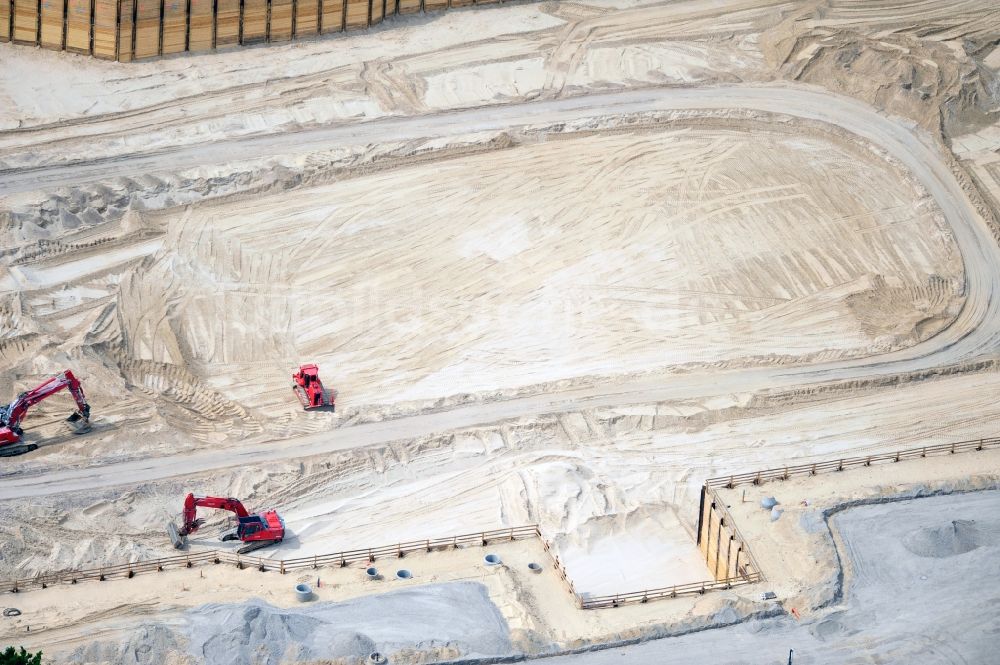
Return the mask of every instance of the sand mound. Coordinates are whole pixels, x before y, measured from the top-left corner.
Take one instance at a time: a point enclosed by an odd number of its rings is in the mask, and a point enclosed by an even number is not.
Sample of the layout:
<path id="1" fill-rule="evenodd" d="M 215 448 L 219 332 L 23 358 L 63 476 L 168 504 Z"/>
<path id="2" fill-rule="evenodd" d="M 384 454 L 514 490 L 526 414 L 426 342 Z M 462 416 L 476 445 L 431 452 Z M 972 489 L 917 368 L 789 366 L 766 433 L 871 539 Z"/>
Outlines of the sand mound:
<path id="1" fill-rule="evenodd" d="M 377 651 L 374 641 L 366 635 L 351 631 L 335 634 L 330 641 L 329 648 L 329 653 L 334 654 L 341 658 L 349 658 L 362 659 L 367 658 L 369 654 Z"/>
<path id="2" fill-rule="evenodd" d="M 69 662 L 82 664 L 97 663 L 114 663 L 118 665 L 161 665 L 172 662 L 177 662 L 176 657 L 181 648 L 175 632 L 163 625 L 151 624 L 138 627 L 123 641 L 112 640 L 106 641 L 95 641 L 84 647 L 77 648 L 69 657 Z"/>
<path id="3" fill-rule="evenodd" d="M 201 638 L 197 629 L 192 640 L 196 655 L 204 658 L 204 662 L 211 664 L 230 665 L 253 662 L 263 665 L 277 665 L 283 661 L 289 649 L 310 639 L 313 633 L 323 622 L 315 618 L 283 611 L 261 604 L 251 604 L 237 611 L 233 621 L 221 625 L 215 624 L 209 634 Z"/>
<path id="4" fill-rule="evenodd" d="M 982 543 L 981 534 L 974 521 L 954 520 L 949 524 L 938 527 L 927 527 L 916 530 L 904 537 L 903 544 L 911 552 L 917 556 L 935 558 L 944 558 L 966 553 L 979 547 Z"/>
<path id="5" fill-rule="evenodd" d="M 968 4 L 969 13 L 957 12 L 955 6 L 899 3 L 890 8 L 879 3 L 846 3 L 826 14 L 819 22 L 804 15 L 813 9 L 802 6 L 802 14 L 790 13 L 784 21 L 762 33 L 760 40 L 765 56 L 789 79 L 817 84 L 834 91 L 861 99 L 897 115 L 907 116 L 928 128 L 958 134 L 996 121 L 998 88 L 993 68 L 986 62 L 995 47 L 995 19 Z M 946 14 L 952 41 L 936 31 L 928 32 L 918 25 L 943 19 Z M 890 23 L 893 29 L 883 30 Z"/>
<path id="6" fill-rule="evenodd" d="M 835 612 L 824 619 L 814 624 L 810 625 L 808 629 L 811 634 L 820 641 L 835 641 L 857 633 L 856 621 L 845 612 Z"/>
<path id="7" fill-rule="evenodd" d="M 210 604 L 191 610 L 186 615 L 190 629 L 190 654 L 195 661 L 209 665 L 277 665 L 281 663 L 309 661 L 360 662 L 375 650 L 387 654 L 406 653 L 412 661 L 437 660 L 436 655 L 444 653 L 452 657 L 494 657 L 511 655 L 512 650 L 507 624 L 481 584 L 460 582 L 411 588 L 340 602 L 315 603 L 295 608 L 276 607 L 258 599 L 236 604 Z"/>

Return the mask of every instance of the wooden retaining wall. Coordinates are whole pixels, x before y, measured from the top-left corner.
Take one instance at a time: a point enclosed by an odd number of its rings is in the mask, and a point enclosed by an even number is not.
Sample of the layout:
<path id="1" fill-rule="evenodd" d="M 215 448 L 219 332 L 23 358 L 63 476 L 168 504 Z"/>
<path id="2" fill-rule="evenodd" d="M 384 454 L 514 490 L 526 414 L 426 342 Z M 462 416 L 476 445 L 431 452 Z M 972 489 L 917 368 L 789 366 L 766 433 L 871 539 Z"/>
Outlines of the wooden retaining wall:
<path id="1" fill-rule="evenodd" d="M 98 58 L 126 62 L 185 52 L 198 53 L 232 46 L 286 42 L 297 38 L 343 31 L 365 29 L 393 15 L 439 10 L 476 4 L 492 4 L 500 0 L 0 0 L 0 42 L 11 42 L 90 55 Z"/>
<path id="2" fill-rule="evenodd" d="M 709 570 L 717 581 L 753 577 L 757 580 L 763 579 L 750 551 L 749 545 L 738 529 L 725 503 L 718 495 L 717 491 L 706 484 L 701 491 L 700 510 L 697 543 L 704 557 Z"/>

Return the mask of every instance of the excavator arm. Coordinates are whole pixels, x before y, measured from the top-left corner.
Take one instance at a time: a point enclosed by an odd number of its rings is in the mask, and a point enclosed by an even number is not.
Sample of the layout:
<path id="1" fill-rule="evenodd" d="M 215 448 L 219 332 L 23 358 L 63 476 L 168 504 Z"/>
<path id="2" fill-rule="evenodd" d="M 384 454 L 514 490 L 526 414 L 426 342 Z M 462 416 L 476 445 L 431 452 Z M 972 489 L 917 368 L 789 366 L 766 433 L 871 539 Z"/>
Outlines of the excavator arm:
<path id="1" fill-rule="evenodd" d="M 239 517 L 248 517 L 249 513 L 238 499 L 230 498 L 199 496 L 189 493 L 185 499 L 183 513 L 183 523 L 177 534 L 182 537 L 193 533 L 204 523 L 204 519 L 197 518 L 197 508 L 201 507 L 225 510 L 235 513 Z"/>
<path id="2" fill-rule="evenodd" d="M 8 405 L 0 407 L 0 447 L 10 444 L 20 443 L 23 432 L 20 425 L 30 407 L 42 401 L 64 389 L 68 389 L 76 403 L 77 409 L 66 420 L 78 435 L 90 430 L 90 407 L 86 400 L 81 384 L 71 371 L 67 370 L 53 377 L 31 390 L 19 394 L 15 400 Z M 33 445 L 19 446 L 16 452 L 12 449 L 0 452 L 2 456 L 30 451 L 37 447 Z"/>

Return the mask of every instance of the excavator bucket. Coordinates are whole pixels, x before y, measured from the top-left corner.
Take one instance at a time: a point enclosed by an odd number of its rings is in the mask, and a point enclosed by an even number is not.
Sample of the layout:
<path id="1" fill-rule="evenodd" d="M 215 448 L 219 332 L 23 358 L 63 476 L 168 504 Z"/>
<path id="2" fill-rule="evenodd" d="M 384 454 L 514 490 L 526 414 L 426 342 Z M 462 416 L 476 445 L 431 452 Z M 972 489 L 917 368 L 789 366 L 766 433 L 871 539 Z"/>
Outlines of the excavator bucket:
<path id="1" fill-rule="evenodd" d="M 186 536 L 181 536 L 174 522 L 168 522 L 167 527 L 167 532 L 175 549 L 182 549 L 186 546 L 187 542 Z"/>
<path id="2" fill-rule="evenodd" d="M 86 433 L 91 430 L 91 425 L 90 420 L 78 411 L 74 411 L 66 420 L 67 425 L 73 432 L 73 433 L 78 435 Z"/>

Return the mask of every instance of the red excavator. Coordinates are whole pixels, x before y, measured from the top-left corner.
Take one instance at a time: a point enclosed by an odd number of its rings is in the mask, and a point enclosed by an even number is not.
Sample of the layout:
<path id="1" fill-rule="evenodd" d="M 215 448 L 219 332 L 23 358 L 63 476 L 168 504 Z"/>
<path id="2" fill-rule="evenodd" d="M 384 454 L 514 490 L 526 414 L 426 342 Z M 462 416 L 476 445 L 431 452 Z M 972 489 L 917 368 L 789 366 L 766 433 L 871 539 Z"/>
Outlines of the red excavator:
<path id="1" fill-rule="evenodd" d="M 178 528 L 174 523 L 168 523 L 167 531 L 176 550 L 186 547 L 188 535 L 198 530 L 205 520 L 196 516 L 197 507 L 215 508 L 230 511 L 237 515 L 237 528 L 222 535 L 221 540 L 225 541 L 238 540 L 248 544 L 236 551 L 239 555 L 282 542 L 285 530 L 284 522 L 274 509 L 258 514 L 250 515 L 238 499 L 200 496 L 189 493 L 185 498 L 182 527 Z"/>
<path id="2" fill-rule="evenodd" d="M 326 407 L 334 408 L 334 399 L 324 388 L 318 376 L 318 366 L 314 364 L 305 364 L 300 366 L 299 371 L 292 376 L 293 380 L 292 387 L 295 394 L 306 411 Z"/>
<path id="3" fill-rule="evenodd" d="M 68 388 L 76 403 L 77 409 L 65 420 L 76 435 L 90 431 L 90 407 L 86 400 L 80 383 L 70 370 L 66 370 L 31 390 L 19 394 L 15 400 L 6 406 L 0 406 L 0 458 L 23 454 L 38 449 L 36 444 L 13 445 L 22 443 L 23 432 L 20 425 L 29 408 L 60 391 Z"/>

